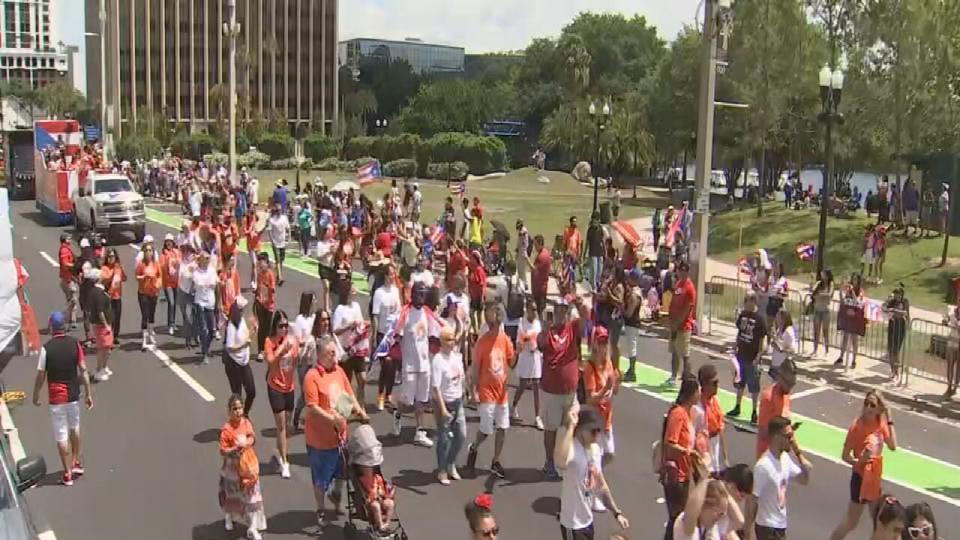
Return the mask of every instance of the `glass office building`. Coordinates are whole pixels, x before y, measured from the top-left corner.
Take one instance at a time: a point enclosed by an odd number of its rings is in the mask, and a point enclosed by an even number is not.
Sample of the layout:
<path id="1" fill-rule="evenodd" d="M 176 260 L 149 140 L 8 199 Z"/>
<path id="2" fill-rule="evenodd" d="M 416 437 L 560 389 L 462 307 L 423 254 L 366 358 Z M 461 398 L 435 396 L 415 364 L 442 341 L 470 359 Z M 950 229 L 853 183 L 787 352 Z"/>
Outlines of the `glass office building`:
<path id="1" fill-rule="evenodd" d="M 341 65 L 358 67 L 361 58 L 368 57 L 377 57 L 386 60 L 406 60 L 416 74 L 445 73 L 459 73 L 464 71 L 464 49 L 460 47 L 430 44 L 412 38 L 402 41 L 398 41 L 364 38 L 357 38 L 339 43 L 339 54 Z"/>

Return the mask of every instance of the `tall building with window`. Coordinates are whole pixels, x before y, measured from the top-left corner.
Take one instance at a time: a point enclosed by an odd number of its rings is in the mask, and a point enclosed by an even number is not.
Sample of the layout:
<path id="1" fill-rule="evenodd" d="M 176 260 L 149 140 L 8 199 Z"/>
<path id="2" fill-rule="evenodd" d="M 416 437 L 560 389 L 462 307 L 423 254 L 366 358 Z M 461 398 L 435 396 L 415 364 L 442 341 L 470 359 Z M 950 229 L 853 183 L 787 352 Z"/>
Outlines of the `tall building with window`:
<path id="1" fill-rule="evenodd" d="M 419 39 L 411 38 L 401 41 L 365 38 L 356 38 L 339 43 L 339 58 L 341 65 L 358 68 L 362 57 L 373 57 L 389 61 L 401 59 L 405 60 L 411 65 L 413 72 L 419 74 L 442 73 L 459 73 L 464 71 L 464 63 L 465 53 L 464 48 L 426 43 Z"/>
<path id="2" fill-rule="evenodd" d="M 34 88 L 41 87 L 49 82 L 63 77 L 67 72 L 67 54 L 58 50 L 59 44 L 52 42 L 51 35 L 55 33 L 53 18 L 51 11 L 51 0 L 0 0 L 0 61 L 0 81 L 8 82 L 21 81 Z"/>
<path id="3" fill-rule="evenodd" d="M 106 104 L 108 123 L 118 135 L 152 112 L 169 120 L 173 128 L 184 124 L 193 129 L 214 122 L 226 122 L 229 109 L 229 38 L 224 35 L 223 25 L 228 19 L 228 0 L 85 0 L 87 41 L 86 54 L 88 97 L 95 103 Z M 235 0 L 240 32 L 237 43 L 237 77 L 238 119 L 284 117 L 291 125 L 331 131 L 337 115 L 337 24 L 338 0 Z"/>

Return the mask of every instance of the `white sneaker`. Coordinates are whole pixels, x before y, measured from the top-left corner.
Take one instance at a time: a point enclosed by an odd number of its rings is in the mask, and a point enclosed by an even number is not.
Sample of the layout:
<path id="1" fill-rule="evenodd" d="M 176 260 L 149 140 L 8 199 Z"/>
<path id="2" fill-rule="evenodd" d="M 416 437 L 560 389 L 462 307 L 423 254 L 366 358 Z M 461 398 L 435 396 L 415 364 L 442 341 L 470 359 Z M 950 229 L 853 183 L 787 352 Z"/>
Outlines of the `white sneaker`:
<path id="1" fill-rule="evenodd" d="M 229 532 L 233 530 L 234 528 L 234 524 L 230 516 L 226 515 L 224 519 L 224 529 Z"/>
<path id="2" fill-rule="evenodd" d="M 401 435 L 402 427 L 402 417 L 399 413 L 395 413 L 394 416 L 393 428 L 392 433 L 395 437 L 399 437 Z"/>
<path id="3" fill-rule="evenodd" d="M 104 371 L 108 377 L 112 376 L 114 374 L 112 370 L 108 367 L 106 367 L 105 366 Z"/>
<path id="4" fill-rule="evenodd" d="M 215 340 L 217 340 L 218 341 L 222 339 L 222 335 L 220 331 L 218 330 L 216 331 L 215 332 L 215 336 L 214 334 Z"/>
<path id="5" fill-rule="evenodd" d="M 170 336 L 174 336 L 176 332 L 176 326 L 171 325 L 171 326 L 168 327 L 168 333 Z"/>
<path id="6" fill-rule="evenodd" d="M 142 333 L 141 350 L 145 352 L 148 348 L 148 337 L 149 335 L 147 330 L 143 330 Z"/>
<path id="7" fill-rule="evenodd" d="M 260 532 L 255 529 L 257 528 L 252 527 L 247 529 L 247 533 L 246 535 L 249 540 L 262 540 L 262 536 Z"/>
<path id="8" fill-rule="evenodd" d="M 414 445 L 421 446 L 426 448 L 430 448 L 434 445 L 433 441 L 428 438 L 426 432 L 418 429 L 414 437 L 413 441 Z"/>
<path id="9" fill-rule="evenodd" d="M 289 479 L 291 476 L 289 463 L 281 463 L 281 465 L 280 470 L 281 468 L 280 474 L 281 478 L 285 479 Z"/>
<path id="10" fill-rule="evenodd" d="M 594 494 L 592 508 L 594 512 L 602 513 L 607 511 L 607 509 L 600 498 Z"/>
<path id="11" fill-rule="evenodd" d="M 539 431 L 543 431 L 544 430 L 544 426 L 541 417 L 537 416 L 535 419 L 535 426 Z"/>
<path id="12" fill-rule="evenodd" d="M 152 329 L 150 329 L 148 334 L 148 338 L 149 342 L 152 346 L 156 346 L 156 332 Z"/>
<path id="13" fill-rule="evenodd" d="M 461 478 L 455 465 L 450 465 L 448 472 L 449 478 L 453 480 L 461 480 Z"/>
<path id="14" fill-rule="evenodd" d="M 255 280 L 250 282 L 250 288 L 255 290 L 256 288 L 256 282 Z"/>
<path id="15" fill-rule="evenodd" d="M 94 374 L 94 379 L 99 382 L 104 382 L 108 380 L 109 376 L 106 371 L 101 369 L 102 370 L 97 371 L 95 375 Z"/>

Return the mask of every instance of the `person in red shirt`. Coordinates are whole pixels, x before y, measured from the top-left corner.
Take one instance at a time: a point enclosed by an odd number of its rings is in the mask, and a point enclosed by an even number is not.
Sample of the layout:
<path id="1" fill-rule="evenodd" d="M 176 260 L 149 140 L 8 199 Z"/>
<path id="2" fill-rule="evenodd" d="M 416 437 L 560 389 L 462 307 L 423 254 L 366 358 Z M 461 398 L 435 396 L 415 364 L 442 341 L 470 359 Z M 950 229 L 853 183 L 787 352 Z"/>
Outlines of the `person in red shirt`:
<path id="1" fill-rule="evenodd" d="M 156 308 L 162 283 L 161 271 L 152 244 L 144 244 L 142 251 L 143 258 L 136 268 L 135 273 L 138 284 L 138 302 L 141 312 L 142 350 L 146 350 L 150 346 L 156 346 L 156 337 L 154 329 L 154 321 Z"/>
<path id="2" fill-rule="evenodd" d="M 270 262 L 267 252 L 261 252 L 257 257 L 258 261 L 255 282 L 255 297 L 254 312 L 257 320 L 258 332 L 258 359 L 261 363 L 264 359 L 264 346 L 276 308 L 276 295 L 277 279 Z"/>
<path id="3" fill-rule="evenodd" d="M 580 343 L 586 316 L 589 312 L 579 296 L 575 296 L 570 300 L 563 298 L 557 303 L 552 312 L 548 311 L 545 321 L 546 331 L 541 332 L 538 337 L 538 346 L 542 353 L 541 389 L 544 397 L 542 410 L 543 414 L 545 463 L 542 471 L 548 479 L 555 480 L 559 478 L 553 459 L 557 431 L 564 420 L 564 415 L 576 400 L 576 392 L 580 376 L 579 368 L 580 360 Z M 569 303 L 572 299 L 581 317 L 573 321 L 569 320 Z"/>
<path id="4" fill-rule="evenodd" d="M 482 257 L 479 252 L 475 250 L 472 254 L 470 261 L 468 281 L 468 290 L 470 298 L 471 312 L 471 320 L 472 332 L 475 334 L 480 330 L 482 313 L 486 296 L 487 280 L 487 275 L 482 261 Z"/>
<path id="5" fill-rule="evenodd" d="M 661 445 L 661 469 L 660 474 L 668 515 L 665 538 L 673 539 L 674 522 L 685 506 L 692 465 L 692 456 L 696 454 L 695 445 L 696 434 L 694 430 L 693 413 L 694 406 L 701 401 L 700 387 L 696 378 L 688 374 L 682 378 L 676 401 L 671 407 L 664 421 Z"/>
<path id="6" fill-rule="evenodd" d="M 268 399 L 274 416 L 277 436 L 277 453 L 279 461 L 281 478 L 290 478 L 290 468 L 287 456 L 287 430 L 288 420 L 294 411 L 295 399 L 294 385 L 296 365 L 299 357 L 299 345 L 296 339 L 289 335 L 289 323 L 284 311 L 277 311 L 273 318 L 270 335 L 265 342 L 265 356 L 268 368 L 267 375 Z"/>
<path id="7" fill-rule="evenodd" d="M 60 237 L 60 245 L 58 254 L 60 285 L 65 297 L 65 312 L 66 322 L 68 329 L 74 328 L 76 319 L 76 312 L 78 304 L 78 298 L 79 288 L 74 271 L 76 259 L 71 246 L 71 238 L 69 234 L 62 234 Z"/>
<path id="8" fill-rule="evenodd" d="M 669 348 L 671 355 L 671 374 L 665 384 L 669 386 L 674 386 L 681 371 L 681 363 L 683 375 L 689 373 L 689 351 L 690 339 L 696 316 L 696 289 L 689 277 L 689 263 L 680 260 L 676 265 L 675 270 L 674 294 L 669 309 L 669 319 L 670 339 Z"/>
<path id="9" fill-rule="evenodd" d="M 552 260 L 550 252 L 545 246 L 545 241 L 542 235 L 536 235 L 534 238 L 533 258 L 528 257 L 529 266 L 533 269 L 531 275 L 531 289 L 533 298 L 536 304 L 539 316 L 543 318 L 543 313 L 546 306 L 549 278 L 552 264 Z"/>
<path id="10" fill-rule="evenodd" d="M 448 260 L 446 265 L 448 288 L 453 288 L 453 276 L 460 275 L 466 276 L 469 262 L 465 250 L 466 247 L 462 239 L 458 239 L 448 252 Z"/>

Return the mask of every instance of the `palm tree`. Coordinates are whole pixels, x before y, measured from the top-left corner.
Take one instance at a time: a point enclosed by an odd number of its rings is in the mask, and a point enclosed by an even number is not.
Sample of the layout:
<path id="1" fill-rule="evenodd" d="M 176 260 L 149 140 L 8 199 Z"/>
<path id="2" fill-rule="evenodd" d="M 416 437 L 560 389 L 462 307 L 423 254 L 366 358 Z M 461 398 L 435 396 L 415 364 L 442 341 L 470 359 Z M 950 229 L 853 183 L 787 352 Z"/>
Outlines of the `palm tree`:
<path id="1" fill-rule="evenodd" d="M 566 34 L 560 40 L 558 47 L 566 60 L 567 66 L 572 79 L 574 92 L 578 95 L 583 94 L 590 85 L 590 67 L 592 60 L 591 56 L 582 37 L 576 34 Z"/>

